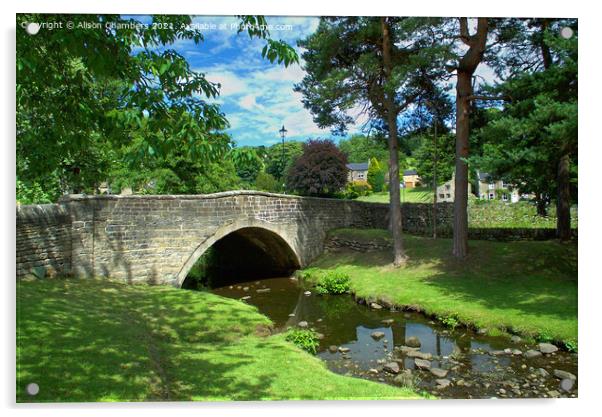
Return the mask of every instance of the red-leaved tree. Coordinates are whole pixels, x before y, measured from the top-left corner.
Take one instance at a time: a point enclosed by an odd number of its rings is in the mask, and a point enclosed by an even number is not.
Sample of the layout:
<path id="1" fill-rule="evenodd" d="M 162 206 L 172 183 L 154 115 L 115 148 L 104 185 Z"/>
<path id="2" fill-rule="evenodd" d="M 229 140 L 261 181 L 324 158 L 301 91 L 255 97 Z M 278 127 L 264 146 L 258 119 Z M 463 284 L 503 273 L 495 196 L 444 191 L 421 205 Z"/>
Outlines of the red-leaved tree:
<path id="1" fill-rule="evenodd" d="M 286 180 L 287 189 L 294 192 L 302 195 L 327 197 L 333 195 L 344 187 L 347 181 L 346 155 L 340 151 L 333 141 L 326 139 L 315 139 L 310 140 L 303 144 L 303 154 L 292 164 L 287 173 Z"/>

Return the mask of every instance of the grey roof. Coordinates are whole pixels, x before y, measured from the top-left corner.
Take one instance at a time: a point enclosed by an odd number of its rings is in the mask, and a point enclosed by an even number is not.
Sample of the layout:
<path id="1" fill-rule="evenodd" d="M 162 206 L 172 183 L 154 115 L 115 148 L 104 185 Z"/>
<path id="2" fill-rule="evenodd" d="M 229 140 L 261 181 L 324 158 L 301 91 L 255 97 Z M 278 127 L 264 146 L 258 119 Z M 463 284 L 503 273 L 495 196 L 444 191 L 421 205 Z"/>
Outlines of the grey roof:
<path id="1" fill-rule="evenodd" d="M 350 163 L 346 165 L 349 170 L 354 171 L 367 171 L 369 167 L 369 163 Z"/>
<path id="2" fill-rule="evenodd" d="M 407 170 L 404 170 L 403 175 L 406 176 L 412 175 L 416 175 L 418 174 L 416 169 L 411 169 Z"/>
<path id="3" fill-rule="evenodd" d="M 492 180 L 491 175 L 487 173 L 478 171 L 478 178 L 480 181 L 484 181 L 487 182 Z"/>

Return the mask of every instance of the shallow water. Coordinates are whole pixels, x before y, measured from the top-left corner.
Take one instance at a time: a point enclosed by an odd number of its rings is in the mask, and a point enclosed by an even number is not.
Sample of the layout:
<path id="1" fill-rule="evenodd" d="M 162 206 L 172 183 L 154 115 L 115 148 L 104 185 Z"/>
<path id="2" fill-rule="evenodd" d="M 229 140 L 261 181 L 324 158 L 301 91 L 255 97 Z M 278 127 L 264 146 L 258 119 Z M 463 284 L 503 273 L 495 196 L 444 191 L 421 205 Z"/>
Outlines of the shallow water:
<path id="1" fill-rule="evenodd" d="M 488 398 L 576 397 L 577 383 L 569 393 L 559 388 L 560 380 L 552 374 L 556 368 L 577 375 L 577 355 L 559 351 L 560 352 L 529 359 L 523 355 L 503 352 L 504 349 L 526 351 L 537 346 L 510 342 L 507 338 L 482 336 L 466 329 L 449 330 L 421 314 L 387 310 L 378 310 L 356 303 L 350 295 L 316 295 L 310 287 L 306 288 L 295 278 L 271 278 L 212 289 L 213 293 L 230 298 L 241 299 L 255 306 L 274 322 L 276 331 L 283 331 L 304 321 L 322 336 L 317 356 L 326 362 L 329 369 L 337 373 L 393 384 L 397 374 L 386 371 L 383 365 L 396 362 L 402 372 L 410 370 L 416 388 L 444 398 Z M 421 343 L 420 352 L 432 355 L 431 367 L 448 371 L 444 378 L 451 383 L 443 388 L 442 375 L 436 376 L 427 369 L 417 369 L 413 358 L 401 352 L 400 348 L 410 336 L 418 337 Z M 382 332 L 385 336 L 377 340 L 371 336 L 375 332 Z M 309 290 L 312 294 L 304 295 Z"/>

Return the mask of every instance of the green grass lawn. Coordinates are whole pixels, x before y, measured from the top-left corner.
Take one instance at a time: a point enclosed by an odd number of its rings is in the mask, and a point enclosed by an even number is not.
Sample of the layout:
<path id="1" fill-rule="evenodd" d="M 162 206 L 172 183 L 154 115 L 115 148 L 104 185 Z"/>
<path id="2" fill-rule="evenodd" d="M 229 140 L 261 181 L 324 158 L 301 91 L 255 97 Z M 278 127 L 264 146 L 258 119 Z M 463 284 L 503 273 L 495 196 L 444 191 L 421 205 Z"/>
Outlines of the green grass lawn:
<path id="1" fill-rule="evenodd" d="M 433 201 L 433 191 L 427 187 L 417 187 L 415 188 L 402 189 L 400 197 L 401 201 L 411 203 L 428 203 Z M 389 203 L 389 192 L 383 192 L 373 193 L 367 196 L 358 197 L 357 201 L 362 201 L 378 203 Z"/>
<path id="2" fill-rule="evenodd" d="M 53 279 L 33 282 L 17 282 L 17 402 L 153 401 L 180 400 L 218 401 L 225 400 L 304 399 L 375 399 L 420 398 L 409 390 L 334 374 L 327 370 L 323 362 L 284 340 L 283 335 L 264 336 L 271 322 L 253 307 L 238 301 L 203 292 L 196 292 L 166 287 L 124 284 L 98 280 Z M 33 381 L 41 387 L 38 396 L 28 397 L 24 388 Z"/>
<path id="3" fill-rule="evenodd" d="M 414 306 L 427 313 L 443 317 L 453 316 L 461 322 L 479 328 L 487 328 L 492 335 L 510 331 L 531 337 L 559 341 L 577 341 L 577 244 L 561 244 L 555 241 L 517 242 L 469 241 L 469 257 L 462 263 L 451 256 L 452 243 L 451 239 L 433 239 L 404 235 L 404 241 L 409 260 L 405 268 L 395 269 L 391 266 L 392 258 L 390 251 L 361 253 L 348 250 L 324 254 L 315 261 L 310 269 L 339 269 L 350 274 L 352 291 L 362 298 L 386 300 L 401 306 Z M 358 239 L 390 239 L 386 230 L 366 230 L 342 229 L 331 233 Z"/>
<path id="4" fill-rule="evenodd" d="M 469 227 L 480 228 L 556 228 L 556 218 L 555 207 L 549 207 L 547 217 L 538 216 L 535 205 L 527 201 L 520 201 L 516 203 L 507 203 L 498 200 L 480 201 L 473 196 L 469 201 L 468 211 L 469 217 Z M 406 189 L 405 194 L 400 197 L 402 201 L 409 203 L 433 203 L 433 191 L 427 187 L 418 187 L 411 189 Z M 380 192 L 357 198 L 356 200 L 377 203 L 389 203 L 389 192 Z M 578 216 L 577 207 L 572 207 L 571 212 L 571 227 L 578 228 Z"/>

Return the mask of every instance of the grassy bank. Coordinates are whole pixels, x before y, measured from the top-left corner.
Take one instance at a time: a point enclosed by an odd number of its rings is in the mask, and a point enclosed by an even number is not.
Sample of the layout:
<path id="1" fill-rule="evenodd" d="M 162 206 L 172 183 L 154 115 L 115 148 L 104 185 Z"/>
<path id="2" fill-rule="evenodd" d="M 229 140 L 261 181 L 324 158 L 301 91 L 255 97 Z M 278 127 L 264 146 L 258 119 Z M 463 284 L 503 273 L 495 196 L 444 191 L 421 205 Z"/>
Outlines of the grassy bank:
<path id="1" fill-rule="evenodd" d="M 470 256 L 462 263 L 451 257 L 451 239 L 432 239 L 405 235 L 404 239 L 409 261 L 406 267 L 399 269 L 391 268 L 392 254 L 388 251 L 363 253 L 347 250 L 321 255 L 310 268 L 321 269 L 339 269 L 350 274 L 352 291 L 362 298 L 385 300 L 401 306 L 412 306 L 442 318 L 450 317 L 465 324 L 486 329 L 494 335 L 508 330 L 544 340 L 577 341 L 577 244 L 564 245 L 553 241 L 535 242 L 505 242 L 469 241 Z M 364 230 L 342 229 L 331 233 L 358 240 L 389 239 L 388 232 L 383 230 Z"/>
<path id="2" fill-rule="evenodd" d="M 134 286 L 99 280 L 55 280 L 19 282 L 17 288 L 17 400 L 46 402 L 199 400 L 204 401 L 276 399 L 372 399 L 417 398 L 411 391 L 330 373 L 321 361 L 285 341 L 282 335 L 264 336 L 271 322 L 254 308 L 241 302 L 206 293 L 142 285 Z M 25 387 L 33 381 L 40 386 L 39 394 L 32 398 L 25 393 Z"/>
<path id="3" fill-rule="evenodd" d="M 556 228 L 556 211 L 554 206 L 549 207 L 547 217 L 538 216 L 535 205 L 527 201 L 520 201 L 516 203 L 508 203 L 498 200 L 479 200 L 470 197 L 468 207 L 469 227 L 484 228 Z M 413 189 L 405 189 L 405 197 L 401 200 L 409 203 L 433 203 L 433 192 L 426 187 L 418 187 Z M 380 192 L 357 198 L 361 201 L 377 203 L 389 203 L 389 192 Z M 576 206 L 571 208 L 571 227 L 578 228 L 578 212 Z"/>
<path id="4" fill-rule="evenodd" d="M 400 198 L 402 202 L 415 203 L 428 203 L 433 201 L 433 191 L 427 187 L 417 187 L 415 188 L 401 189 Z M 389 194 L 386 190 L 385 192 L 379 192 L 370 194 L 370 195 L 358 197 L 359 201 L 373 202 L 378 203 L 389 203 Z"/>

